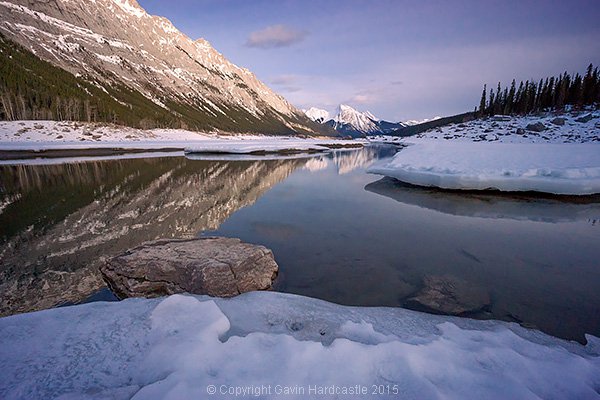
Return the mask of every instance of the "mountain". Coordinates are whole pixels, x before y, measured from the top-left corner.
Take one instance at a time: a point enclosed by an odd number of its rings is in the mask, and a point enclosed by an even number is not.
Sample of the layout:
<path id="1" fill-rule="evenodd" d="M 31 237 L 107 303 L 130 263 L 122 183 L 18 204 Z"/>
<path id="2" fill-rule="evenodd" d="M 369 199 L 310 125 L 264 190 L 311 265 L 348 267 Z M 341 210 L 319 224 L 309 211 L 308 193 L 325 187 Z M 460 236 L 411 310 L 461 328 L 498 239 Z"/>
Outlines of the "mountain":
<path id="1" fill-rule="evenodd" d="M 277 134 L 312 134 L 325 132 L 323 127 L 311 121 L 302 113 L 260 81 L 253 73 L 230 62 L 204 39 L 192 40 L 178 30 L 165 18 L 150 15 L 134 0 L 12 0 L 0 2 L 0 119 L 63 119 L 113 122 L 141 127 L 180 127 L 198 130 L 240 132 L 257 132 Z"/>
<path id="2" fill-rule="evenodd" d="M 398 123 L 381 120 L 368 111 L 364 112 L 360 112 L 348 105 L 341 104 L 338 108 L 335 116 L 331 119 L 326 119 L 330 116 L 327 111 L 313 107 L 308 110 L 304 110 L 305 114 L 311 119 L 316 122 L 327 125 L 343 135 L 355 137 L 362 137 L 370 135 L 376 135 L 385 134 L 407 126 L 399 121 Z"/>
<path id="3" fill-rule="evenodd" d="M 436 116 L 432 118 L 427 118 L 420 120 L 410 120 L 404 121 L 404 124 L 407 126 L 412 126 L 421 124 L 437 120 L 443 118 L 440 116 Z"/>
<path id="4" fill-rule="evenodd" d="M 329 120 L 329 112 L 325 110 L 314 107 L 309 108 L 311 109 L 306 110 L 302 110 L 309 119 L 316 122 L 321 124 Z"/>

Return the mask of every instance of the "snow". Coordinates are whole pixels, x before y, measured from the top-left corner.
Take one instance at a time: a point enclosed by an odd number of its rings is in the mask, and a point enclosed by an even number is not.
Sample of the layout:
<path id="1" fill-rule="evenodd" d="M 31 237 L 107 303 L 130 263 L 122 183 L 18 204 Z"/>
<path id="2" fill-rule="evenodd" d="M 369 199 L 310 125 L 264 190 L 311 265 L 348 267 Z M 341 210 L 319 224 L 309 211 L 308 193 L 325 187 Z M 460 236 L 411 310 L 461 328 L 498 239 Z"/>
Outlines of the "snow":
<path id="1" fill-rule="evenodd" d="M 427 118 L 419 120 L 408 120 L 403 122 L 404 124 L 409 126 L 416 125 L 432 121 L 443 118 L 440 116 L 436 116 L 432 118 Z"/>
<path id="2" fill-rule="evenodd" d="M 271 152 L 287 150 L 314 151 L 328 151 L 327 144 L 344 145 L 362 143 L 358 141 L 346 141 L 335 139 L 301 139 L 285 136 L 265 136 L 259 135 L 203 133 L 177 129 L 154 129 L 148 130 L 112 125 L 64 121 L 0 121 L 0 150 L 29 150 L 33 151 L 48 150 L 116 148 L 121 149 L 157 149 L 168 148 L 184 150 L 188 152 L 239 153 L 248 153 L 258 151 L 266 151 Z"/>
<path id="3" fill-rule="evenodd" d="M 193 160 L 216 161 L 256 161 L 279 160 L 302 159 L 312 159 L 320 156 L 324 153 L 305 153 L 283 154 L 279 153 L 259 154 L 237 153 L 233 152 L 213 153 L 189 153 L 185 154 L 185 158 Z"/>
<path id="4" fill-rule="evenodd" d="M 122 8 L 123 10 L 129 14 L 138 17 L 136 18 L 140 18 L 147 15 L 145 11 L 136 4 L 132 4 L 132 2 L 128 0 L 113 0 L 115 4 Z"/>
<path id="5" fill-rule="evenodd" d="M 339 124 L 346 124 L 351 126 L 358 131 L 366 133 L 377 132 L 380 130 L 375 123 L 378 119 L 368 112 L 362 113 L 347 105 L 341 104 L 338 109 L 338 114 L 332 119 Z"/>
<path id="6" fill-rule="evenodd" d="M 432 129 L 421 134 L 405 138 L 380 136 L 369 137 L 370 142 L 385 142 L 408 146 L 399 152 L 391 161 L 375 165 L 368 170 L 372 173 L 386 175 L 411 184 L 449 189 L 467 189 L 471 190 L 496 189 L 503 191 L 535 191 L 556 194 L 586 195 L 600 193 L 600 111 L 588 108 L 582 111 L 521 116 L 496 116 Z M 535 125 L 543 129 L 533 130 Z"/>
<path id="7" fill-rule="evenodd" d="M 421 134 L 404 139 L 408 142 L 417 143 L 421 140 L 437 139 L 447 141 L 475 142 L 522 143 L 571 143 L 600 142 L 600 110 L 588 110 L 580 113 L 547 114 L 539 116 L 532 115 L 528 116 L 496 116 L 457 124 L 453 124 L 430 130 Z M 545 130 L 538 132 L 527 130 L 527 125 L 539 123 L 544 124 Z M 558 125 L 551 121 L 556 121 L 556 117 L 564 119 L 564 125 Z"/>
<path id="8" fill-rule="evenodd" d="M 302 110 L 308 118 L 309 118 L 314 121 L 319 123 L 323 123 L 327 121 L 327 119 L 328 121 L 330 116 L 328 111 L 314 107 L 312 107 L 307 110 Z"/>
<path id="9" fill-rule="evenodd" d="M 474 190 L 495 189 L 503 191 L 534 191 L 561 194 L 582 195 L 600 193 L 600 143 L 568 144 L 544 143 L 495 143 L 430 140 L 421 139 L 415 144 L 410 145 L 396 154 L 392 160 L 369 167 L 368 172 L 392 177 L 404 182 L 421 186 L 432 186 L 448 189 L 463 189 Z"/>
<path id="10" fill-rule="evenodd" d="M 354 145 L 358 143 L 357 141 L 342 140 L 304 139 L 296 139 L 288 138 L 276 140 L 272 138 L 261 138 L 259 139 L 251 139 L 223 140 L 217 141 L 213 140 L 207 141 L 199 141 L 185 148 L 186 153 L 226 153 L 245 154 L 257 152 L 265 152 L 269 153 L 280 152 L 305 152 L 312 151 L 323 152 L 331 150 L 326 146 L 331 144 L 346 145 Z"/>
<path id="11" fill-rule="evenodd" d="M 159 299 L 133 299 L 111 303 L 92 303 L 0 318 L 0 397 L 4 399 L 174 399 L 209 398 L 209 390 L 216 391 L 215 398 L 253 397 L 268 398 L 291 398 L 345 398 L 342 393 L 361 393 L 357 398 L 450 399 L 480 398 L 493 399 L 519 398 L 592 399 L 599 397 L 600 377 L 600 341 L 590 335 L 586 346 L 557 339 L 507 323 L 428 315 L 403 309 L 346 307 L 300 296 L 270 292 L 253 292 L 230 299 L 215 299 L 204 296 L 175 295 Z"/>

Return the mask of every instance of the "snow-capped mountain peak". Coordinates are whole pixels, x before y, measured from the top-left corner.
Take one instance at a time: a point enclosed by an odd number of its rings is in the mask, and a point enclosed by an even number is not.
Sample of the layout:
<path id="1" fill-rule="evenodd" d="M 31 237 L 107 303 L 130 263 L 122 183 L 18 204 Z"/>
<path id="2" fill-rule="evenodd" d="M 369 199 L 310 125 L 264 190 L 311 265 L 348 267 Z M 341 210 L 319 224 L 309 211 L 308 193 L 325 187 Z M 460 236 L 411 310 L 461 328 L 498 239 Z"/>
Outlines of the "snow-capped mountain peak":
<path id="1" fill-rule="evenodd" d="M 307 110 L 301 110 L 304 112 L 307 117 L 314 121 L 319 123 L 323 123 L 330 119 L 330 115 L 328 111 L 314 107 L 312 107 Z"/>
<path id="2" fill-rule="evenodd" d="M 406 126 L 405 124 L 398 122 L 391 122 L 380 119 L 368 111 L 361 112 L 346 104 L 340 104 L 337 109 L 334 117 L 330 119 L 328 111 L 312 107 L 307 110 L 303 110 L 306 115 L 314 121 L 328 126 L 334 129 L 341 134 L 354 137 L 362 137 L 372 135 L 384 135 L 397 130 Z"/>
<path id="3" fill-rule="evenodd" d="M 341 104 L 339 105 L 337 114 L 332 120 L 338 124 L 348 125 L 356 130 L 363 133 L 369 133 L 376 132 L 379 130 L 376 124 L 377 119 L 370 113 L 363 113 L 356 110 L 349 105 Z"/>

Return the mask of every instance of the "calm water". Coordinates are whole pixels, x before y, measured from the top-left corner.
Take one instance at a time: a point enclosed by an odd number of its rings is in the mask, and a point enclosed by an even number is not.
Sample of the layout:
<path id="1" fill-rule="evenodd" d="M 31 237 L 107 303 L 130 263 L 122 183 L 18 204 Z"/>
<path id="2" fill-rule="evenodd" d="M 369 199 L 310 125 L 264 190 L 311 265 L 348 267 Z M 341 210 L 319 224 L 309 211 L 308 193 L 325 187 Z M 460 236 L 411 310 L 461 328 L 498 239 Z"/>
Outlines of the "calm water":
<path id="1" fill-rule="evenodd" d="M 215 234 L 235 237 L 272 248 L 281 271 L 275 289 L 349 305 L 400 306 L 432 312 L 513 321 L 565 338 L 583 341 L 584 332 L 600 336 L 600 198 L 573 201 L 529 196 L 445 192 L 403 185 L 396 181 L 365 173 L 365 167 L 376 159 L 393 156 L 395 147 L 372 147 L 357 151 L 347 151 L 306 159 L 239 161 L 206 161 L 172 157 L 46 165 L 0 166 L 0 285 L 0 314 L 4 315 L 90 300 L 111 299 L 97 271 L 104 259 L 151 239 Z"/>

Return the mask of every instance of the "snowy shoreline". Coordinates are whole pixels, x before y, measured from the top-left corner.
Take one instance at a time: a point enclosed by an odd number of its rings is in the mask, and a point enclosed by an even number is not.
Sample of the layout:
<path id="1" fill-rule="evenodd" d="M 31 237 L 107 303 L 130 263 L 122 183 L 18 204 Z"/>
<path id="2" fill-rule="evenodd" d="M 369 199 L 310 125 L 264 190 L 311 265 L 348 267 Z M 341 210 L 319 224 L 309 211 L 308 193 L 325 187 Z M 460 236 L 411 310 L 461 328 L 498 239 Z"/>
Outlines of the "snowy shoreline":
<path id="1" fill-rule="evenodd" d="M 229 388 L 272 386 L 271 392 L 262 391 L 263 398 L 281 398 L 274 386 L 304 388 L 304 392 L 288 394 L 285 398 L 307 399 L 309 386 L 349 388 L 359 386 L 368 388 L 367 398 L 433 399 L 438 398 L 597 398 L 600 385 L 600 339 L 588 335 L 586 346 L 556 338 L 510 323 L 431 315 L 398 308 L 340 306 L 320 300 L 274 292 L 252 292 L 229 299 L 182 295 L 151 299 L 131 299 L 113 303 L 98 302 L 0 318 L 0 397 L 7 399 L 27 398 L 100 399 L 206 398 L 214 388 L 218 398 L 230 398 Z M 373 393 L 372 388 L 385 385 L 387 393 Z M 333 398 L 329 395 L 315 395 L 310 398 Z"/>
<path id="2" fill-rule="evenodd" d="M 391 142 L 406 145 L 391 161 L 372 166 L 367 172 L 388 176 L 413 185 L 453 190 L 497 190 L 507 192 L 518 192 L 527 191 L 560 195 L 591 195 L 600 193 L 600 112 L 594 111 L 584 114 L 569 114 L 519 117 L 511 116 L 499 116 L 436 128 L 416 136 L 399 139 L 375 137 L 372 141 Z"/>
<path id="3" fill-rule="evenodd" d="M 600 143 L 570 144 L 524 143 L 494 143 L 448 142 L 434 139 L 430 141 L 422 140 L 403 149 L 390 161 L 370 167 L 367 172 L 393 177 L 403 182 L 421 186 L 463 190 L 487 190 L 492 189 L 509 192 L 522 191 L 532 191 L 563 195 L 588 195 L 600 193 Z"/>
<path id="4" fill-rule="evenodd" d="M 287 136 L 277 136 L 205 133 L 170 129 L 160 129 L 144 130 L 122 126 L 65 121 L 2 121 L 0 125 L 0 153 L 19 152 L 39 153 L 65 151 L 86 151 L 90 152 L 103 150 L 117 152 L 140 151 L 184 151 L 189 152 L 245 154 L 255 152 L 327 151 L 334 147 L 361 146 L 362 141 L 343 140 L 336 138 L 302 138 Z"/>

